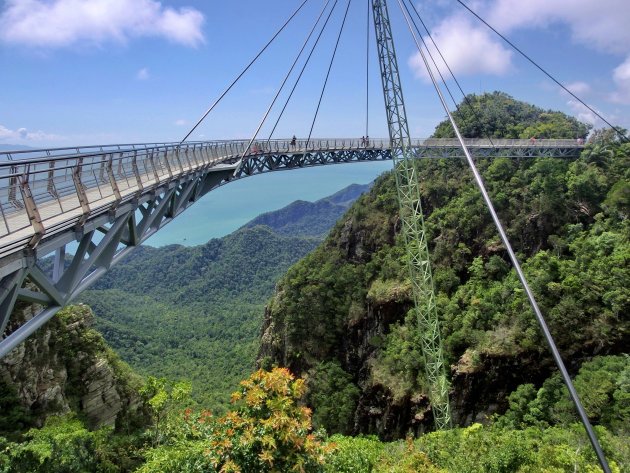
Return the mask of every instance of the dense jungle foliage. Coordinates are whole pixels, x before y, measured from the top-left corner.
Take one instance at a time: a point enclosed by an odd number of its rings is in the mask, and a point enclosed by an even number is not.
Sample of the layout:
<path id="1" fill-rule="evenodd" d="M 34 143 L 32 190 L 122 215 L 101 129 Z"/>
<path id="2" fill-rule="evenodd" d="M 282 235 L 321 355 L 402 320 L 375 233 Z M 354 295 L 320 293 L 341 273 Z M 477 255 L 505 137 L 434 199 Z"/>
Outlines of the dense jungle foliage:
<path id="1" fill-rule="evenodd" d="M 345 433 L 384 433 L 370 418 L 383 404 L 405 406 L 425 396 L 424 372 L 406 268 L 403 241 L 399 233 L 396 190 L 392 173 L 379 178 L 370 192 L 358 200 L 322 245 L 288 271 L 269 306 L 260 358 L 261 366 L 285 365 L 299 375 L 308 375 L 307 399 L 314 410 L 315 423 L 331 431 Z M 477 164 L 551 330 L 572 374 L 595 354 L 617 354 L 627 351 L 630 341 L 630 298 L 627 290 L 630 279 L 630 144 L 618 142 L 609 132 L 596 132 L 579 159 L 477 159 Z M 454 408 L 456 421 L 463 424 L 508 407 L 507 395 L 521 384 L 529 384 L 520 394 L 531 396 L 554 371 L 553 363 L 536 321 L 465 162 L 457 160 L 429 160 L 417 162 L 440 319 L 448 363 L 452 365 L 457 404 Z M 492 112 L 486 121 L 498 138 L 512 135 L 492 125 L 506 112 L 517 117 L 534 115 L 538 109 L 497 93 L 474 98 Z M 566 127 L 581 134 L 589 128 L 556 111 L 552 123 L 558 123 L 556 136 L 567 138 Z M 400 432 L 421 427 L 413 417 L 401 425 Z"/>
<path id="2" fill-rule="evenodd" d="M 522 411 L 521 395 L 514 396 L 514 411 L 503 417 L 498 417 L 493 425 L 474 424 L 470 427 L 426 434 L 416 439 L 384 443 L 373 437 L 326 436 L 324 431 L 313 431 L 310 410 L 304 406 L 305 383 L 284 369 L 276 368 L 269 372 L 257 371 L 232 396 L 232 409 L 223 416 L 193 406 L 189 383 L 169 383 L 165 380 L 150 377 L 140 392 L 153 416 L 153 426 L 126 435 L 108 428 L 90 432 L 73 414 L 51 417 L 43 428 L 28 430 L 18 444 L 0 437 L 0 473 L 29 472 L 120 472 L 135 471 L 139 473 L 218 472 L 222 473 L 307 472 L 311 473 L 430 472 L 594 472 L 600 471 L 581 426 L 569 419 L 543 429 L 538 426 L 539 419 L 524 422 L 517 427 L 508 426 Z M 578 376 L 616 378 L 618 367 L 608 372 L 607 365 L 624 366 L 625 399 L 616 399 L 612 404 L 625 405 L 626 412 L 618 419 L 625 422 L 625 434 L 615 434 L 601 426 L 596 430 L 614 472 L 623 472 L 630 468 L 630 445 L 628 441 L 628 383 L 630 379 L 630 363 L 627 357 L 600 357 Z M 559 391 L 559 402 L 566 402 L 567 393 Z M 599 406 L 611 407 L 610 399 Z"/>
<path id="3" fill-rule="evenodd" d="M 265 301 L 272 295 L 276 282 L 290 266 L 314 248 L 357 197 L 371 186 L 354 184 L 315 202 L 297 201 L 281 209 L 261 215 L 232 234 L 197 247 L 174 246 L 159 248 L 141 247 L 110 271 L 94 288 L 81 296 L 81 300 L 89 304 L 97 314 L 96 327 L 117 352 L 139 373 L 194 381 L 193 397 L 212 410 L 225 410 L 231 392 L 254 368 Z"/>
<path id="4" fill-rule="evenodd" d="M 210 240 L 207 244 L 192 248 L 177 246 L 159 248 L 141 247 L 125 261 L 115 267 L 92 289 L 80 297 L 96 312 L 96 327 L 122 358 L 141 374 L 192 380 L 195 386 L 194 397 L 215 410 L 226 406 L 230 393 L 253 369 L 265 299 L 271 295 L 276 281 L 290 265 L 313 249 L 320 240 L 310 237 L 280 236 L 265 225 L 242 229 L 223 238 Z"/>
<path id="5" fill-rule="evenodd" d="M 561 112 L 546 110 L 531 104 L 516 100 L 507 94 L 497 91 L 478 95 L 472 94 L 468 95 L 453 115 L 463 136 L 468 138 L 539 139 L 569 139 L 586 138 L 591 127 Z M 449 120 L 445 120 L 437 126 L 433 136 L 437 138 L 456 138 L 455 134 Z"/>

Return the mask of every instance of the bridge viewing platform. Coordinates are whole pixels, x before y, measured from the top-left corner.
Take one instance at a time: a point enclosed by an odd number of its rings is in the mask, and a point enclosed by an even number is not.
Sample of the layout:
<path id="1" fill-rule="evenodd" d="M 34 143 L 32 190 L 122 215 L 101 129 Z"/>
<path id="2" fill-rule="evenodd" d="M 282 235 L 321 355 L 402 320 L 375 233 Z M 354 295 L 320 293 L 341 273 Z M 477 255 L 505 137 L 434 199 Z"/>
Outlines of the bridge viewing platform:
<path id="1" fill-rule="evenodd" d="M 324 165 L 385 160 L 392 159 L 388 140 L 334 139 L 254 141 L 249 149 L 247 140 L 95 146 L 9 152 L 0 152 L 0 334 L 0 359 L 34 332 L 126 255 L 208 192 L 233 180 L 262 173 Z M 505 157 L 518 159 L 540 157 L 577 158 L 585 145 L 572 140 L 466 140 L 470 151 L 478 158 Z M 417 158 L 464 158 L 463 150 L 456 139 L 411 140 L 411 152 Z M 38 313 L 21 325 L 8 325 L 14 305 L 18 301 L 37 304 Z M 72 251 L 65 252 L 68 244 L 73 244 Z"/>

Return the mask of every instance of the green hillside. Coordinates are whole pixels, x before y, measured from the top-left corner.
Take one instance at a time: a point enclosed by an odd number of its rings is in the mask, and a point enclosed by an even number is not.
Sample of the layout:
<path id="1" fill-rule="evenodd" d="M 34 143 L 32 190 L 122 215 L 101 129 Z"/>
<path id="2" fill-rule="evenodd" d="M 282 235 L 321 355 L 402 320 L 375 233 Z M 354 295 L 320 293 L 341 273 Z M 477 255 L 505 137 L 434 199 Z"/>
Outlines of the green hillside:
<path id="1" fill-rule="evenodd" d="M 370 192 L 357 201 L 321 246 L 289 270 L 280 283 L 268 308 L 259 361 L 264 368 L 277 364 L 308 378 L 308 398 L 317 424 L 333 431 L 348 433 L 375 433 L 386 439 L 404 437 L 409 431 L 421 432 L 432 427 L 418 338 L 397 215 L 398 207 L 393 174 L 380 177 Z M 628 221 L 630 184 L 630 145 L 601 140 L 602 134 L 595 134 L 596 142 L 589 145 L 579 159 L 478 159 L 477 164 L 557 342 L 573 375 L 582 363 L 596 355 L 624 353 L 630 344 L 630 300 L 627 287 L 630 280 L 630 230 Z M 436 288 L 438 309 L 453 388 L 451 399 L 455 422 L 463 426 L 507 410 L 510 394 L 526 383 L 537 390 L 555 370 L 546 345 L 467 166 L 460 160 L 429 160 L 417 162 Z M 525 110 L 522 103 L 506 99 L 502 93 L 482 98 L 484 103 L 497 96 L 498 115 Z M 553 119 L 561 131 L 574 121 L 556 112 Z"/>
<path id="2" fill-rule="evenodd" d="M 368 186 L 353 185 L 317 202 L 297 202 L 286 207 L 263 215 L 232 234 L 197 247 L 170 246 L 161 248 L 140 247 L 103 277 L 92 290 L 86 291 L 80 298 L 96 312 L 96 327 L 122 358 L 141 374 L 193 380 L 195 398 L 214 410 L 223 410 L 228 402 L 230 393 L 254 368 L 265 302 L 272 294 L 277 281 L 291 265 L 316 247 L 324 235 L 349 206 Z"/>
<path id="3" fill-rule="evenodd" d="M 314 202 L 310 202 L 299 200 L 292 203 L 282 209 L 260 215 L 244 226 L 248 228 L 258 225 L 267 225 L 277 233 L 285 235 L 299 235 L 319 237 L 323 238 L 356 199 L 370 188 L 371 184 L 362 185 L 354 184 L 332 195 Z"/>
<path id="4" fill-rule="evenodd" d="M 196 398 L 215 409 L 227 403 L 230 393 L 241 379 L 253 370 L 265 299 L 272 293 L 276 281 L 290 265 L 313 249 L 319 240 L 307 237 L 291 237 L 278 235 L 266 227 L 259 226 L 240 230 L 224 238 L 211 240 L 205 245 L 191 248 L 176 246 L 158 248 L 142 247 L 108 273 L 94 288 L 81 296 L 81 300 L 92 307 L 97 316 L 96 327 L 122 358 L 142 374 L 194 380 Z"/>

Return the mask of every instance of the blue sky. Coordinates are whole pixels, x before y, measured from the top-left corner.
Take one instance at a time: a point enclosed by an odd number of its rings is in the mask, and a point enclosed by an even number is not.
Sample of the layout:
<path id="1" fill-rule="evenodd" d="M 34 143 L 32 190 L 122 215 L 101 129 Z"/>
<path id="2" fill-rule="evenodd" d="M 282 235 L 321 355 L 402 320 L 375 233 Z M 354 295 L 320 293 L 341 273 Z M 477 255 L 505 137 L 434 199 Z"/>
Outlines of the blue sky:
<path id="1" fill-rule="evenodd" d="M 38 147 L 121 142 L 171 141 L 181 139 L 205 109 L 297 6 L 298 0 L 242 1 L 152 0 L 6 0 L 0 3 L 0 142 Z M 468 3 L 614 123 L 629 127 L 630 81 L 630 3 L 625 0 L 527 0 L 475 0 Z M 420 9 L 467 93 L 499 89 L 546 108 L 560 109 L 588 121 L 594 119 L 466 13 L 454 0 L 435 0 L 419 3 Z M 324 2 L 310 0 L 288 29 L 193 135 L 194 139 L 244 138 L 251 136 Z M 314 133 L 318 136 L 362 136 L 365 125 L 365 74 L 366 0 L 354 0 Z M 444 116 L 432 88 L 413 59 L 415 49 L 395 1 L 389 1 L 412 135 L 427 136 Z M 346 1 L 341 1 L 276 134 L 282 136 L 307 134 Z M 371 55 L 370 136 L 385 136 L 386 130 L 375 54 Z"/>

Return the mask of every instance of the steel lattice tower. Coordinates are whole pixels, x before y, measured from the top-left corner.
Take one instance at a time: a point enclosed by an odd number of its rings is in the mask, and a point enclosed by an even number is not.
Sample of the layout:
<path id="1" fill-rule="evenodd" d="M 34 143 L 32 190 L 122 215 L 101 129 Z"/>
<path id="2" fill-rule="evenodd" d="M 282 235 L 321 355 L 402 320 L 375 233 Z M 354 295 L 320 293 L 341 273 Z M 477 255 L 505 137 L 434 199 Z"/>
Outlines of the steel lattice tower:
<path id="1" fill-rule="evenodd" d="M 435 295 L 425 228 L 420 199 L 420 186 L 418 180 L 417 170 L 410 152 L 411 143 L 394 45 L 387 7 L 386 0 L 372 0 L 372 5 L 382 83 L 399 203 L 400 218 L 407 252 L 408 268 L 413 290 L 413 294 L 425 365 L 426 380 L 428 384 L 430 400 L 437 430 L 450 428 L 451 420 L 448 394 L 449 384 L 446 374 L 439 323 L 436 310 Z"/>

